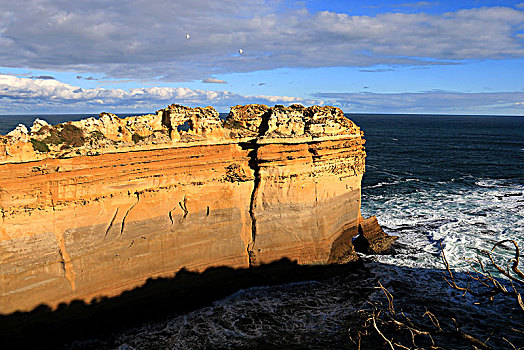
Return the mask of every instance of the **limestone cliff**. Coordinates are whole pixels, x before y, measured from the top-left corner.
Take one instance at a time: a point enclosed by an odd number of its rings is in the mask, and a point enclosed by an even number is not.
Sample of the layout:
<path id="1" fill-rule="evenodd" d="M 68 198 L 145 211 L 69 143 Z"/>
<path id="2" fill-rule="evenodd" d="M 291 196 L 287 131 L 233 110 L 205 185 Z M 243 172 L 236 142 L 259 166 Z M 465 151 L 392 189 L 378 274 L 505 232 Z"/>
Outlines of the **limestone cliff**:
<path id="1" fill-rule="evenodd" d="M 112 296 L 142 284 L 150 277 L 171 276 L 182 268 L 199 272 L 214 266 L 247 267 L 270 262 L 285 257 L 303 264 L 320 264 L 358 259 L 352 247 L 351 238 L 357 235 L 360 221 L 360 184 L 364 169 L 364 140 L 359 128 L 334 107 L 274 106 L 253 105 L 233 107 L 224 123 L 212 107 L 194 108 L 172 105 L 154 114 L 121 119 L 105 112 L 98 117 L 52 126 L 38 119 L 29 131 L 22 125 L 0 140 L 0 313 L 29 310 L 42 303 L 53 306 L 76 299 L 88 301 L 102 296 Z"/>

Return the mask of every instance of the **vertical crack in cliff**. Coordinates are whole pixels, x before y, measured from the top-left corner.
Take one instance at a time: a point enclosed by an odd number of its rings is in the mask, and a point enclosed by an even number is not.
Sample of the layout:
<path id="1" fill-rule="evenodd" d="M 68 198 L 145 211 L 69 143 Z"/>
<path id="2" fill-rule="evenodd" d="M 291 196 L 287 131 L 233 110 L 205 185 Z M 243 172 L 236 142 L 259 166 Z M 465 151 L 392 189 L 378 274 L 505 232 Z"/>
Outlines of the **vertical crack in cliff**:
<path id="1" fill-rule="evenodd" d="M 50 197 L 51 202 L 52 210 L 55 211 L 55 205 L 53 197 L 53 193 L 51 189 L 49 189 Z"/>
<path id="2" fill-rule="evenodd" d="M 178 204 L 179 207 L 183 210 L 184 214 L 178 221 L 180 224 L 186 218 L 189 212 L 187 209 L 187 197 L 185 194 L 184 197 L 183 201 L 179 201 Z M 171 222 L 171 226 L 175 225 L 174 224 L 174 220 L 172 212 L 177 208 L 176 204 L 172 209 L 168 211 L 168 216 Z M 208 216 L 209 214 L 209 206 L 208 208 Z"/>
<path id="3" fill-rule="evenodd" d="M 254 244 L 255 246 L 257 228 L 256 221 L 255 208 L 256 210 L 258 192 L 260 184 L 260 167 L 257 156 L 259 145 L 257 145 L 255 140 L 252 145 L 253 145 L 253 149 L 249 153 L 250 159 L 248 163 L 254 173 L 254 184 L 253 189 L 250 200 L 250 206 L 249 211 L 251 219 L 252 228 L 251 229 L 251 241 L 247 246 L 247 250 L 249 261 L 249 267 L 256 265 L 256 258 L 254 250 Z"/>
<path id="4" fill-rule="evenodd" d="M 125 221 L 128 215 L 133 208 L 139 203 L 140 199 L 140 192 L 136 191 L 135 193 L 137 197 L 137 201 L 128 209 L 123 218 L 122 221 L 121 227 L 120 236 L 122 236 L 124 231 L 125 225 Z"/>
<path id="5" fill-rule="evenodd" d="M 188 214 L 187 205 L 187 197 L 188 196 L 184 195 L 183 203 L 182 201 L 180 202 L 179 203 L 180 208 L 184 211 L 184 214 L 181 220 L 182 220 L 186 218 Z"/>
<path id="6" fill-rule="evenodd" d="M 118 213 L 119 209 L 118 206 L 105 232 L 104 238 L 107 237 L 107 236 L 113 225 Z"/>
<path id="7" fill-rule="evenodd" d="M 174 221 L 173 218 L 172 213 L 176 208 L 176 206 L 174 207 L 168 212 L 168 216 L 171 222 L 171 226 L 174 225 Z"/>
<path id="8" fill-rule="evenodd" d="M 317 147 L 314 147 L 318 144 L 315 142 L 316 143 L 310 142 L 312 143 L 308 143 L 308 150 L 311 156 L 311 163 L 313 167 L 314 174 L 318 173 L 317 172 L 317 162 L 320 158 L 319 152 Z M 313 179 L 314 182 L 315 200 L 315 220 L 317 232 L 321 231 L 320 230 L 319 215 L 318 211 L 319 201 L 318 186 L 318 182 L 316 178 Z"/>
<path id="9" fill-rule="evenodd" d="M 251 234 L 251 241 L 247 246 L 247 250 L 250 267 L 256 265 L 256 254 L 254 249 L 257 233 L 257 220 L 255 212 L 257 203 L 257 199 L 261 181 L 260 169 L 259 148 L 262 146 L 258 144 L 258 137 L 250 142 L 248 146 L 251 150 L 248 154 L 249 159 L 248 163 L 254 174 L 254 185 L 250 200 L 250 206 L 249 211 L 252 225 Z M 258 134 L 259 137 L 264 135 L 269 128 L 269 119 L 271 116 L 271 108 L 262 117 L 262 121 L 259 127 Z"/>

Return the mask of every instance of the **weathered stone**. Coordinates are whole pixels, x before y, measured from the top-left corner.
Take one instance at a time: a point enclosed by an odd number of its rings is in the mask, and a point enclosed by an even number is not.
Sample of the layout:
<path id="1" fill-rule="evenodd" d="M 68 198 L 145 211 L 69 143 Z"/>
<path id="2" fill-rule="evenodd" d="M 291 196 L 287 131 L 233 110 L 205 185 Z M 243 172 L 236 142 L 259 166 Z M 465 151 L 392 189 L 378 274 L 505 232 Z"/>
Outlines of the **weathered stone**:
<path id="1" fill-rule="evenodd" d="M 149 277 L 170 277 L 182 268 L 198 272 L 217 266 L 244 268 L 287 258 L 302 264 L 342 263 L 358 259 L 350 240 L 357 235 L 360 221 L 360 184 L 364 169 L 365 151 L 360 129 L 344 117 L 340 109 L 332 107 L 235 106 L 223 125 L 213 107 L 194 108 L 172 105 L 154 114 L 124 118 L 109 114 L 70 123 L 84 145 L 64 147 L 59 132 L 67 125 L 45 126 L 27 136 L 41 142 L 52 140 L 49 152 L 34 152 L 32 142 L 9 136 L 0 137 L 0 313 L 29 310 L 42 303 L 55 308 L 59 303 L 116 295 L 145 283 Z M 176 129 L 186 123 L 190 125 L 186 131 Z M 321 125 L 313 132 L 310 125 Z"/>
<path id="2" fill-rule="evenodd" d="M 28 131 L 26 126 L 22 124 L 19 124 L 16 128 L 7 134 L 7 136 L 9 136 L 13 138 L 14 139 L 19 139 L 25 141 L 27 140 L 28 136 Z"/>
<path id="3" fill-rule="evenodd" d="M 166 109 L 158 111 L 157 114 L 162 116 L 162 124 L 168 128 L 172 139 L 177 140 L 186 134 L 188 135 L 199 136 L 204 140 L 216 140 L 224 138 L 222 123 L 219 117 L 219 113 L 212 107 L 199 108 L 192 108 L 174 104 L 167 107 Z M 187 123 L 188 131 L 177 130 L 178 127 Z"/>
<path id="4" fill-rule="evenodd" d="M 37 117 L 34 121 L 32 127 L 31 125 L 30 131 L 31 133 L 35 133 L 39 131 L 41 128 L 46 126 L 47 127 L 51 125 L 44 120 L 42 120 L 38 118 Z"/>
<path id="5" fill-rule="evenodd" d="M 268 128 L 265 135 L 269 137 L 285 137 L 302 136 L 305 132 L 305 120 L 304 112 L 306 108 L 304 106 L 295 104 L 288 107 L 280 106 L 274 106 L 268 119 Z"/>
<path id="6" fill-rule="evenodd" d="M 243 106 L 239 105 L 231 107 L 230 112 L 227 118 L 228 126 L 233 129 L 245 129 L 240 131 L 244 131 L 244 136 L 258 136 L 260 132 L 260 128 L 263 120 L 263 116 L 271 109 L 268 106 L 259 104 L 252 104 Z"/>
<path id="7" fill-rule="evenodd" d="M 385 233 L 380 226 L 376 217 L 372 216 L 360 222 L 358 230 L 359 236 L 354 239 L 353 244 L 356 250 L 368 254 L 384 253 L 389 251 L 392 245 L 398 238 L 398 236 L 391 236 Z"/>

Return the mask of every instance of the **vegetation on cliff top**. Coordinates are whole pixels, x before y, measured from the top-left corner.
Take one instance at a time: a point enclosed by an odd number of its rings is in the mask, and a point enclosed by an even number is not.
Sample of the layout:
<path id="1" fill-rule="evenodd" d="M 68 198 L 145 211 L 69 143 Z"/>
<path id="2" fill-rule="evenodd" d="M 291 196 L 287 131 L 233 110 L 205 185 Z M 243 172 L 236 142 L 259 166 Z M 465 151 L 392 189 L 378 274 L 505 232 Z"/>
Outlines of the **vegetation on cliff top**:
<path id="1" fill-rule="evenodd" d="M 135 144 L 145 139 L 147 137 L 142 136 L 135 132 L 132 136 L 132 140 Z"/>
<path id="2" fill-rule="evenodd" d="M 46 153 L 50 151 L 49 147 L 44 141 L 40 141 L 36 139 L 32 138 L 31 137 L 30 142 L 31 142 L 34 149 L 34 150 L 42 153 Z"/>
<path id="3" fill-rule="evenodd" d="M 85 138 L 81 129 L 69 123 L 52 126 L 45 125 L 35 133 L 36 138 L 31 138 L 30 141 L 35 151 L 46 153 L 50 151 L 49 145 L 62 145 L 62 149 L 73 147 L 78 147 L 83 146 L 85 142 Z M 102 133 L 98 132 L 102 137 L 104 137 Z"/>

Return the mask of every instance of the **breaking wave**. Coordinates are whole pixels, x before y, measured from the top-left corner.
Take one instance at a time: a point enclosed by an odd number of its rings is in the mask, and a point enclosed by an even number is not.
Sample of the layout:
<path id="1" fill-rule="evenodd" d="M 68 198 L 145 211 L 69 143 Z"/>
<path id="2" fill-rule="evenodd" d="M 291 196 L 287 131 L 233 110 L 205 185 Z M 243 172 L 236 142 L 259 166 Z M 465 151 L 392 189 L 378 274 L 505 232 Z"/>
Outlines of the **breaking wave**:
<path id="1" fill-rule="evenodd" d="M 397 254 L 390 256 L 375 256 L 373 260 L 412 267 L 426 267 L 441 268 L 440 251 L 440 243 L 453 268 L 461 270 L 468 267 L 462 258 L 474 258 L 482 250 L 490 250 L 496 242 L 505 239 L 521 240 L 524 235 L 524 193 L 522 184 L 516 181 L 502 180 L 480 179 L 471 186 L 455 186 L 454 182 L 426 183 L 410 193 L 393 193 L 387 196 L 380 194 L 364 194 L 362 209 L 364 215 L 377 215 L 383 228 L 387 233 L 399 236 Z"/>

